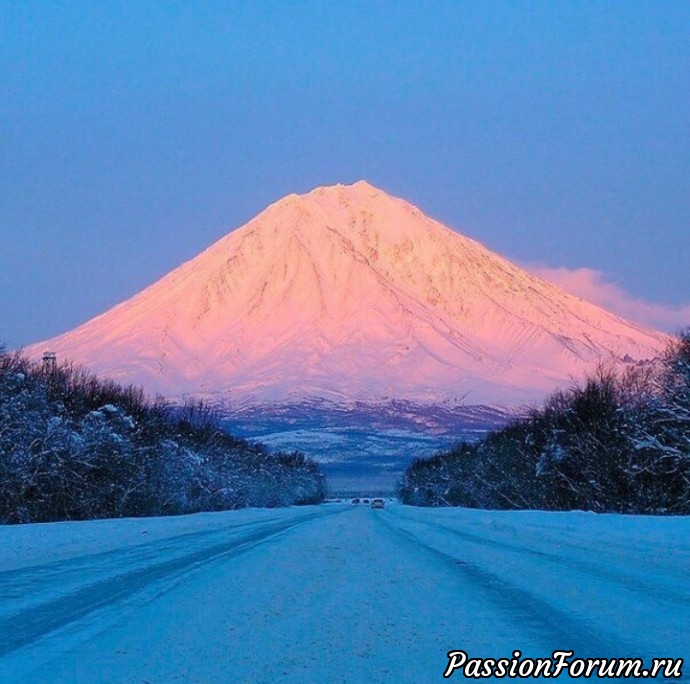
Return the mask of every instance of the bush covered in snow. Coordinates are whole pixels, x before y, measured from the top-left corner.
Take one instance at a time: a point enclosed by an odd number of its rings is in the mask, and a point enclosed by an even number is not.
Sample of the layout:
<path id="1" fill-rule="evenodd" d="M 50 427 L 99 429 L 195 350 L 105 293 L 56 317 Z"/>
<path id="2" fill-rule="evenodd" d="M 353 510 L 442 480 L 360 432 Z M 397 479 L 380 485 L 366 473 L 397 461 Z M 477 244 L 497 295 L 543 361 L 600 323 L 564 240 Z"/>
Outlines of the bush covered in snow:
<path id="1" fill-rule="evenodd" d="M 195 404 L 176 409 L 160 401 L 149 405 L 138 387 L 122 387 L 70 366 L 45 371 L 18 354 L 8 354 L 0 347 L 0 522 L 8 523 L 174 514 L 245 507 L 316 503 L 323 499 L 326 484 L 318 465 L 300 454 L 269 454 L 262 446 L 234 438 L 219 428 L 211 412 L 202 405 Z"/>
<path id="2" fill-rule="evenodd" d="M 505 509 L 590 510 L 601 512 L 690 514 L 690 333 L 689 329 L 672 342 L 658 367 L 646 366 L 629 368 L 622 372 L 601 369 L 582 386 L 575 386 L 550 397 L 542 409 L 474 444 L 463 443 L 448 452 L 413 462 L 402 478 L 399 491 L 403 501 L 414 505 L 437 506 L 442 505 Z"/>

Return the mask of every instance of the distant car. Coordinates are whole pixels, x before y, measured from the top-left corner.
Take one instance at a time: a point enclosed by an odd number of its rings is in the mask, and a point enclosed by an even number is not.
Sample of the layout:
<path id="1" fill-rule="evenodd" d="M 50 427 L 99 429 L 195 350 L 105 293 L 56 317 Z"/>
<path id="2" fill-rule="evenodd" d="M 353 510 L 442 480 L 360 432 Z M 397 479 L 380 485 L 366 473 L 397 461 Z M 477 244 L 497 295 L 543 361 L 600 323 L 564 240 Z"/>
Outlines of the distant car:
<path id="1" fill-rule="evenodd" d="M 367 504 L 371 503 L 370 502 L 370 500 L 366 498 L 364 499 L 363 499 L 362 503 Z"/>
<path id="2" fill-rule="evenodd" d="M 358 498 L 353 498 L 351 503 L 354 504 L 360 504 L 360 499 Z"/>
<path id="3" fill-rule="evenodd" d="M 371 504 L 371 508 L 374 509 L 384 509 L 385 507 L 385 503 L 383 499 L 377 498 L 372 500 Z"/>

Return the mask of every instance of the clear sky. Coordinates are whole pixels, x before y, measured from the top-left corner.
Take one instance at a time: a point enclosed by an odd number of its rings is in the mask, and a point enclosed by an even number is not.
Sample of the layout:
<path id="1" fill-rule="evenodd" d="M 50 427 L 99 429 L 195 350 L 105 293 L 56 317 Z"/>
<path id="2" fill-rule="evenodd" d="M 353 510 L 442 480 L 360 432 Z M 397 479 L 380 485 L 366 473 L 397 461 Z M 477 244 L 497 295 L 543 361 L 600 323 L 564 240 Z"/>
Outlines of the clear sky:
<path id="1" fill-rule="evenodd" d="M 14 346 L 39 340 L 71 328 L 141 289 L 286 193 L 363 178 L 418 205 L 422 210 L 520 263 L 546 267 L 562 277 L 654 309 L 669 328 L 689 311 L 690 271 L 690 1 L 376 1 L 119 1 L 0 0 L 0 339 Z"/>

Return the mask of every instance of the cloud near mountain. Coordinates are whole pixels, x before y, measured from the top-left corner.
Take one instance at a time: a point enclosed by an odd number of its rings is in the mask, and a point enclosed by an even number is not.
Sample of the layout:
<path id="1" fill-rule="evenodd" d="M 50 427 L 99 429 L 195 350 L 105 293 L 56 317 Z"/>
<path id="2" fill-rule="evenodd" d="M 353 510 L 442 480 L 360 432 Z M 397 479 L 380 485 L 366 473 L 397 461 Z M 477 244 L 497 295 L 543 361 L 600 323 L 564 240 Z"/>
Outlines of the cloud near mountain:
<path id="1" fill-rule="evenodd" d="M 629 319 L 639 321 L 652 328 L 675 334 L 681 329 L 690 326 L 690 304 L 680 305 L 671 305 L 646 301 L 632 296 L 619 285 L 612 281 L 608 275 L 600 271 L 586 267 L 571 269 L 564 267 L 553 267 L 528 264 L 524 266 L 532 273 L 561 287 L 568 292 L 591 302 Z"/>

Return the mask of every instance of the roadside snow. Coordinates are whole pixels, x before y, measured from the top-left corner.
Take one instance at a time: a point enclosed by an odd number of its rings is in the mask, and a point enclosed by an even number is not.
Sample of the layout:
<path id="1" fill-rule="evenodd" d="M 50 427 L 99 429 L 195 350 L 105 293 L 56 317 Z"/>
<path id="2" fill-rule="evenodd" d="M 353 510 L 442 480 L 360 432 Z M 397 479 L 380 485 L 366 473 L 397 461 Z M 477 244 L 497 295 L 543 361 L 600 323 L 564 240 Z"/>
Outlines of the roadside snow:
<path id="1" fill-rule="evenodd" d="M 180 535 L 206 531 L 216 531 L 225 527 L 233 527 L 247 523 L 288 518 L 292 515 L 298 515 L 303 509 L 293 507 L 284 509 L 244 509 L 233 511 L 153 518 L 136 518 L 79 522 L 65 522 L 24 525 L 0 526 L 0 571 L 11 570 L 47 561 L 52 563 L 71 558 L 142 545 Z"/>

